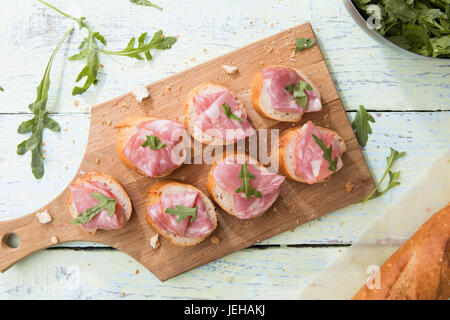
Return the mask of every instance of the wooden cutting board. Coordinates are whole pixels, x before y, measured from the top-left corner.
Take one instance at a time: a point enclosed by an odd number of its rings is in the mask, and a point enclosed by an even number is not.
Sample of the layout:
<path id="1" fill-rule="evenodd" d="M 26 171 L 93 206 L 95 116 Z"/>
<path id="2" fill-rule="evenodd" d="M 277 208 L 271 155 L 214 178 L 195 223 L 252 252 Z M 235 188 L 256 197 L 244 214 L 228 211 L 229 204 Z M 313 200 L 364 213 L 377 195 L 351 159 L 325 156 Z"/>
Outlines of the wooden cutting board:
<path id="1" fill-rule="evenodd" d="M 87 241 L 100 243 L 114 247 L 133 257 L 163 281 L 241 249 L 356 202 L 365 198 L 375 186 L 321 52 L 318 44 L 293 56 L 296 37 L 315 38 L 309 22 L 267 38 L 185 71 L 147 86 L 152 95 L 139 104 L 131 92 L 92 108 L 88 146 L 78 173 L 97 171 L 115 176 L 124 186 L 132 200 L 134 212 L 128 224 L 122 230 L 100 231 L 95 235 L 89 235 L 76 226 L 71 225 L 67 204 L 68 189 L 45 207 L 29 215 L 13 220 L 0 223 L 0 235 L 2 242 L 0 249 L 0 271 L 4 271 L 17 261 L 37 251 L 53 245 L 51 238 L 55 235 L 60 243 L 72 241 Z M 237 94 L 248 110 L 249 118 L 256 129 L 264 128 L 284 130 L 295 125 L 265 120 L 258 116 L 252 108 L 250 100 L 250 89 L 252 78 L 262 66 L 285 65 L 303 70 L 317 86 L 321 93 L 324 111 L 306 114 L 297 126 L 309 120 L 338 132 L 345 139 L 347 150 L 343 157 L 344 167 L 326 184 L 308 185 L 287 180 L 284 184 L 280 197 L 269 211 L 259 218 L 248 220 L 240 220 L 224 212 L 217 205 L 218 217 L 218 227 L 214 234 L 220 239 L 220 243 L 212 243 L 209 238 L 194 247 L 177 247 L 161 238 L 161 247 L 153 251 L 148 242 L 155 233 L 146 222 L 145 194 L 147 187 L 157 181 L 140 175 L 125 167 L 119 160 L 115 152 L 115 125 L 131 115 L 147 115 L 181 121 L 184 100 L 190 89 L 202 82 L 213 82 L 227 86 Z M 210 165 L 204 164 L 185 164 L 165 179 L 173 179 L 192 184 L 206 193 L 205 184 Z M 40 224 L 34 215 L 46 208 L 53 219 L 49 224 Z M 5 240 L 11 232 L 17 234 L 21 240 L 19 248 L 10 248 Z M 239 71 L 236 75 L 227 75 L 221 65 L 237 66 Z M 354 186 L 349 193 L 344 186 L 349 182 Z"/>

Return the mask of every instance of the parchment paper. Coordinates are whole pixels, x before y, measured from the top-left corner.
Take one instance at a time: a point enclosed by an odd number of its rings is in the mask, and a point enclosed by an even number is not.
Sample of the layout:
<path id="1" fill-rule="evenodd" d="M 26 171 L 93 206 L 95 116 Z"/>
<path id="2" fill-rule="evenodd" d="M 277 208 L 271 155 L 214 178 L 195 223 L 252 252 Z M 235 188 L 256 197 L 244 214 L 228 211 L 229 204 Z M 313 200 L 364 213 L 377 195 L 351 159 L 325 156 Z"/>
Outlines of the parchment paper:
<path id="1" fill-rule="evenodd" d="M 363 285 L 376 286 L 376 269 L 383 264 L 429 217 L 442 208 L 450 201 L 450 150 L 447 150 L 431 167 L 415 180 L 411 186 L 400 199 L 393 205 L 367 230 L 361 235 L 359 239 L 321 273 L 307 286 L 303 288 L 297 298 L 306 300 L 317 299 L 350 299 Z"/>

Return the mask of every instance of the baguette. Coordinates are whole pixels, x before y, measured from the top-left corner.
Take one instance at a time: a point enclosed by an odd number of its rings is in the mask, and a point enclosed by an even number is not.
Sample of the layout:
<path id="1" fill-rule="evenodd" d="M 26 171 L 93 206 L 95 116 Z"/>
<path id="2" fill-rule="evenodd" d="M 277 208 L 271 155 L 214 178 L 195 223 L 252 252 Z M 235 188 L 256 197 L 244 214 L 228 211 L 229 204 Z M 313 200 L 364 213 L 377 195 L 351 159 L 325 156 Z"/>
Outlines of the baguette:
<path id="1" fill-rule="evenodd" d="M 147 220 L 148 223 L 153 230 L 161 235 L 173 244 L 177 246 L 192 246 L 201 242 L 211 234 L 217 227 L 217 217 L 214 205 L 205 194 L 195 187 L 191 185 L 169 180 L 165 180 L 156 183 L 149 187 L 146 198 L 146 207 L 160 203 L 160 196 L 164 193 L 179 193 L 188 190 L 193 190 L 199 192 L 207 210 L 207 213 L 213 225 L 213 229 L 208 233 L 200 237 L 193 238 L 180 236 L 172 233 L 162 228 L 151 218 L 149 214 L 146 214 Z"/>
<path id="2" fill-rule="evenodd" d="M 279 146 L 272 151 L 272 156 L 274 161 L 279 160 L 279 169 L 281 173 L 291 180 L 304 183 L 309 183 L 304 180 L 302 176 L 296 174 L 296 160 L 295 153 L 296 139 L 301 130 L 301 126 L 286 130 L 281 136 L 279 140 Z M 327 133 L 333 135 L 341 156 L 346 150 L 346 145 L 343 138 L 334 131 L 323 127 L 315 126 L 323 134 Z M 317 183 L 327 182 L 332 178 L 329 176 Z"/>
<path id="3" fill-rule="evenodd" d="M 224 140 L 213 136 L 206 133 L 196 126 L 195 125 L 195 120 L 197 116 L 194 106 L 194 97 L 200 94 L 210 94 L 221 91 L 225 90 L 229 90 L 231 94 L 238 103 L 238 105 L 243 114 L 247 117 L 246 109 L 242 103 L 238 98 L 236 94 L 224 86 L 212 83 L 202 83 L 194 88 L 189 92 L 185 101 L 184 110 L 184 122 L 185 126 L 193 138 L 198 141 L 204 144 L 219 145 L 225 145 L 232 144 L 236 142 L 235 140 Z"/>
<path id="4" fill-rule="evenodd" d="M 303 115 L 303 112 L 291 112 L 279 111 L 274 109 L 272 103 L 268 90 L 268 89 L 264 84 L 264 80 L 263 75 L 260 69 L 257 74 L 254 76 L 251 87 L 251 98 L 252 104 L 259 115 L 266 118 L 283 122 L 296 122 L 300 121 Z M 300 70 L 292 68 L 285 66 L 275 65 L 268 68 L 286 68 L 294 70 L 305 82 L 308 82 L 316 93 L 321 102 L 321 97 L 319 91 L 312 81 L 304 74 Z"/>
<path id="5" fill-rule="evenodd" d="M 127 193 L 123 187 L 117 179 L 109 175 L 101 173 L 95 172 L 91 172 L 93 173 L 88 173 L 76 178 L 71 184 L 81 184 L 86 181 L 94 181 L 99 182 L 107 188 L 117 199 L 124 210 L 126 221 L 130 219 L 132 212 L 132 204 L 130 199 Z M 71 192 L 69 192 L 68 199 L 68 203 L 69 211 L 74 220 L 80 213 L 77 210 L 74 201 L 73 201 Z M 95 234 L 98 229 L 87 229 L 79 225 L 83 230 L 90 234 Z"/>
<path id="6" fill-rule="evenodd" d="M 365 284 L 352 299 L 356 300 L 434 300 L 439 299 L 448 300 L 450 295 L 450 203 L 426 221 L 381 267 L 379 271 L 381 284 L 379 289 L 369 289 Z"/>
<path id="7" fill-rule="evenodd" d="M 136 127 L 145 122 L 153 120 L 158 120 L 160 119 L 148 116 L 136 116 L 125 119 L 122 123 L 115 126 L 117 130 L 116 141 L 116 152 L 119 158 L 123 164 L 141 174 L 147 176 L 147 174 L 141 170 L 124 155 L 124 150 L 129 140 L 136 132 Z M 184 162 L 187 154 L 184 144 L 180 150 L 180 165 L 171 169 L 165 171 L 158 175 L 154 176 L 155 178 L 167 176 L 168 175 L 181 166 Z M 184 143 L 182 139 L 181 139 L 180 143 Z"/>

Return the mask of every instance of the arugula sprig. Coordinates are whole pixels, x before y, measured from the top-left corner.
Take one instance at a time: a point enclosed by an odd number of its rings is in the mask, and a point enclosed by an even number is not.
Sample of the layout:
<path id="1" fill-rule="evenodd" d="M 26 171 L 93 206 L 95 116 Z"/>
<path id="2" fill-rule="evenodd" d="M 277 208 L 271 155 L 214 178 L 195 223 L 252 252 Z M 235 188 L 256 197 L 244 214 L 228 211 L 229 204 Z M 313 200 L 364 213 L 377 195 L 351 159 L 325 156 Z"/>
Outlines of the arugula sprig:
<path id="1" fill-rule="evenodd" d="M 227 118 L 238 121 L 243 122 L 243 120 L 239 117 L 233 114 L 231 110 L 231 108 L 227 103 L 223 103 L 222 106 L 222 108 Z"/>
<path id="2" fill-rule="evenodd" d="M 367 143 L 369 134 L 372 134 L 372 130 L 369 122 L 375 123 L 375 119 L 367 112 L 365 108 L 361 105 L 352 123 L 352 128 L 354 129 L 357 140 L 361 147 L 365 147 Z"/>
<path id="3" fill-rule="evenodd" d="M 161 141 L 157 136 L 151 135 L 150 136 L 146 136 L 146 140 L 140 145 L 145 148 L 145 147 L 149 146 L 151 150 L 156 150 L 161 149 L 166 147 L 166 144 L 161 142 Z"/>
<path id="4" fill-rule="evenodd" d="M 116 200 L 110 198 L 98 193 L 92 193 L 91 196 L 99 201 L 94 207 L 90 208 L 78 215 L 75 219 L 71 221 L 71 224 L 77 225 L 78 224 L 84 224 L 92 220 L 95 216 L 101 212 L 106 209 L 108 213 L 108 216 L 112 217 L 114 215 L 115 211 L 116 204 Z"/>
<path id="5" fill-rule="evenodd" d="M 296 38 L 296 44 L 295 51 L 298 52 L 305 50 L 311 47 L 316 43 L 315 39 L 309 38 Z"/>
<path id="6" fill-rule="evenodd" d="M 295 99 L 296 103 L 300 105 L 302 108 L 306 110 L 307 108 L 308 99 L 305 90 L 309 91 L 313 90 L 312 86 L 308 83 L 304 81 L 300 80 L 299 83 L 295 84 L 290 84 L 285 87 L 286 90 L 293 93 L 293 98 Z"/>
<path id="7" fill-rule="evenodd" d="M 250 186 L 250 180 L 255 179 L 256 179 L 256 177 L 248 171 L 247 164 L 246 160 L 241 166 L 241 168 L 240 172 L 238 176 L 242 180 L 242 184 L 239 188 L 235 190 L 235 193 L 244 193 L 247 199 L 251 198 L 252 195 L 257 198 L 261 198 L 263 196 L 262 195 L 259 191 L 255 189 Z"/>
<path id="8" fill-rule="evenodd" d="M 56 11 L 66 17 L 78 23 L 79 29 L 86 29 L 88 34 L 81 43 L 78 48 L 79 52 L 68 59 L 72 61 L 79 60 L 85 60 L 86 64 L 76 78 L 76 83 L 85 78 L 84 86 L 75 86 L 71 95 L 80 95 L 87 91 L 92 85 L 96 85 L 98 81 L 98 71 L 100 63 L 99 52 L 111 55 L 126 56 L 142 60 L 142 53 L 148 61 L 153 58 L 150 53 L 150 49 L 158 49 L 163 50 L 170 49 L 177 40 L 175 37 L 164 37 L 162 30 L 156 32 L 150 42 L 145 43 L 147 33 L 142 33 L 138 40 L 138 46 L 135 47 L 136 38 L 134 37 L 131 39 L 125 49 L 118 51 L 110 51 L 102 48 L 102 46 L 106 46 L 107 42 L 103 36 L 89 25 L 85 17 L 76 18 L 62 11 L 42 0 L 36 0 Z"/>
<path id="9" fill-rule="evenodd" d="M 381 196 L 391 189 L 401 184 L 398 180 L 400 176 L 400 171 L 393 172 L 391 169 L 395 162 L 406 155 L 406 152 L 400 152 L 390 147 L 390 155 L 386 159 L 387 165 L 384 173 L 381 179 L 372 192 L 368 195 L 366 199 L 361 202 L 364 204 L 370 200 L 377 198 Z M 389 175 L 389 182 L 384 190 L 379 190 L 384 180 L 387 175 Z"/>
<path id="10" fill-rule="evenodd" d="M 0 91 L 4 92 L 2 91 L 4 91 L 3 87 L 0 86 Z"/>
<path id="11" fill-rule="evenodd" d="M 195 221 L 197 217 L 196 213 L 197 211 L 197 207 L 195 207 L 191 208 L 179 205 L 176 205 L 175 208 L 166 208 L 165 213 L 172 215 L 178 215 L 177 220 L 176 218 L 176 223 L 178 223 L 183 220 L 191 216 L 190 221 L 191 223 Z"/>
<path id="12" fill-rule="evenodd" d="M 313 138 L 317 144 L 321 149 L 323 152 L 323 158 L 328 161 L 329 165 L 328 171 L 329 170 L 333 172 L 336 172 L 337 168 L 337 162 L 338 160 L 336 156 L 334 160 L 332 158 L 332 144 L 330 144 L 329 148 L 327 148 L 323 140 L 312 134 Z"/>
<path id="13" fill-rule="evenodd" d="M 46 67 L 43 78 L 37 88 L 37 96 L 35 101 L 28 106 L 29 110 L 35 115 L 32 119 L 22 122 L 16 131 L 20 134 L 32 133 L 31 134 L 30 138 L 20 143 L 17 147 L 17 154 L 22 155 L 29 151 L 32 153 L 31 160 L 31 166 L 33 175 L 38 179 L 42 178 L 44 174 L 44 168 L 42 152 L 42 140 L 43 130 L 46 128 L 56 132 L 60 132 L 60 127 L 58 123 L 47 116 L 46 106 L 48 98 L 48 93 L 50 85 L 50 75 L 52 63 L 55 56 L 61 46 L 73 29 L 71 26 L 67 31 L 62 38 L 53 52 L 51 57 Z"/>
<path id="14" fill-rule="evenodd" d="M 153 7 L 158 9 L 162 11 L 163 9 L 163 8 L 153 3 L 148 0 L 130 0 L 130 2 L 136 4 L 136 5 L 147 6 Z"/>

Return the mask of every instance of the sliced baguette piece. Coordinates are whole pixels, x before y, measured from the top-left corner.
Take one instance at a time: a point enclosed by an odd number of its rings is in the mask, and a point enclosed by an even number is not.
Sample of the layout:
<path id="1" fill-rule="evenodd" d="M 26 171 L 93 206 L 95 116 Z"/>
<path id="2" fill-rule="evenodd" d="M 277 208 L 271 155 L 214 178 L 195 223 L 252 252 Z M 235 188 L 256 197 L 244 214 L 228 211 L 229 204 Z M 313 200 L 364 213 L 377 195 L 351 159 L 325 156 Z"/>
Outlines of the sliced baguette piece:
<path id="1" fill-rule="evenodd" d="M 302 112 L 286 112 L 275 110 L 273 107 L 267 86 L 264 84 L 264 80 L 263 75 L 261 70 L 259 70 L 253 79 L 251 87 L 251 98 L 252 104 L 254 108 L 261 116 L 266 118 L 283 122 L 296 122 L 300 121 L 304 113 Z M 288 67 L 286 66 L 276 65 L 267 67 L 268 68 L 285 68 L 293 70 L 299 74 L 299 75 L 304 81 L 309 83 L 318 96 L 319 100 L 321 100 L 320 92 L 311 80 L 304 74 L 300 70 Z"/>
<path id="2" fill-rule="evenodd" d="M 295 151 L 296 139 L 301 130 L 302 126 L 297 127 L 285 130 L 279 139 L 279 145 L 272 150 L 272 161 L 279 161 L 279 167 L 280 173 L 287 177 L 288 179 L 299 182 L 308 183 L 300 176 L 295 173 L 296 165 Z M 338 147 L 341 157 L 347 148 L 343 138 L 334 131 L 323 127 L 315 126 L 323 134 L 333 134 L 335 142 Z M 332 174 L 321 181 L 316 183 L 328 182 L 331 178 Z"/>
<path id="3" fill-rule="evenodd" d="M 161 119 L 148 116 L 134 116 L 126 119 L 114 127 L 117 129 L 116 142 L 116 152 L 120 160 L 128 167 L 145 176 L 148 175 L 141 170 L 124 155 L 124 150 L 129 140 L 136 132 L 136 127 L 145 122 L 153 120 L 159 120 Z M 155 178 L 159 177 L 163 177 L 168 175 L 181 166 L 184 162 L 187 154 L 183 138 L 181 140 L 174 148 L 180 147 L 180 166 L 171 169 L 164 172 L 159 175 L 155 176 Z"/>
<path id="4" fill-rule="evenodd" d="M 130 218 L 133 210 L 131 201 L 127 193 L 123 187 L 117 179 L 109 175 L 103 173 L 93 172 L 78 176 L 71 184 L 80 184 L 86 181 L 93 181 L 98 182 L 105 186 L 118 200 L 124 211 L 127 222 Z M 71 192 L 69 190 L 68 201 L 69 211 L 74 220 L 80 213 L 77 210 L 72 198 Z M 98 229 L 87 229 L 80 225 L 79 225 L 83 230 L 90 234 L 95 234 Z"/>
<path id="5" fill-rule="evenodd" d="M 160 196 L 164 193 L 179 193 L 188 190 L 193 190 L 199 192 L 205 205 L 209 217 L 214 227 L 209 233 L 200 237 L 194 238 L 179 236 L 159 227 L 159 226 L 147 213 L 146 215 L 148 224 L 151 226 L 154 231 L 160 234 L 167 239 L 173 244 L 179 246 L 192 246 L 201 242 L 211 234 L 217 227 L 217 217 L 214 205 L 206 195 L 198 189 L 192 185 L 170 180 L 164 180 L 156 183 L 150 186 L 147 191 L 146 202 L 146 207 L 160 203 Z"/>
<path id="6" fill-rule="evenodd" d="M 222 161 L 227 158 L 232 157 L 242 158 L 246 160 L 248 164 L 251 164 L 258 167 L 263 168 L 267 170 L 260 162 L 252 158 L 245 154 L 238 153 L 234 155 L 222 158 L 215 161 L 212 165 L 208 175 L 206 188 L 209 194 L 220 207 L 230 215 L 237 216 L 236 211 L 234 205 L 233 194 L 227 191 L 222 188 L 217 184 L 213 175 L 213 172 L 218 163 Z M 262 215 L 267 211 L 263 211 L 257 215 L 252 217 L 252 219 Z"/>
<path id="7" fill-rule="evenodd" d="M 247 117 L 246 110 L 242 102 L 238 99 L 237 95 L 228 88 L 224 86 L 207 82 L 209 83 L 203 83 L 199 85 L 194 88 L 189 92 L 185 101 L 184 110 L 184 122 L 185 126 L 193 138 L 198 141 L 204 144 L 219 145 L 223 145 L 234 144 L 237 140 L 223 140 L 210 135 L 206 133 L 196 126 L 195 125 L 195 120 L 197 116 L 194 106 L 193 100 L 195 96 L 199 95 L 210 94 L 221 91 L 226 90 L 230 91 L 231 95 L 236 99 L 237 103 L 243 114 Z"/>

